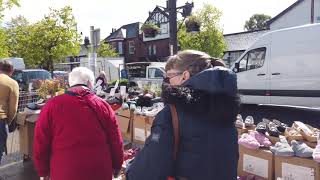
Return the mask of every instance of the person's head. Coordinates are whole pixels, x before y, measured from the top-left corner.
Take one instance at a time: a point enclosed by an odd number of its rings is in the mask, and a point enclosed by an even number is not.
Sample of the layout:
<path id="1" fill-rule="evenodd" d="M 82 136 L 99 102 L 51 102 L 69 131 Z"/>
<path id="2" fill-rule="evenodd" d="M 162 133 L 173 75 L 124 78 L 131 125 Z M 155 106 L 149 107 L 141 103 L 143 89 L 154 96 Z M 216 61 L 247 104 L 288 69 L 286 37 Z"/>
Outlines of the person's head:
<path id="1" fill-rule="evenodd" d="M 165 69 L 166 73 L 165 81 L 170 84 L 173 85 L 180 85 L 182 84 L 189 79 L 194 75 L 204 70 L 211 68 L 215 66 L 225 66 L 221 59 L 213 58 L 209 55 L 203 52 L 198 51 L 194 50 L 184 50 L 186 51 L 181 51 L 177 53 L 177 54 L 170 57 L 169 58 L 166 65 Z"/>
<path id="2" fill-rule="evenodd" d="M 0 73 L 3 73 L 9 76 L 12 76 L 13 72 L 13 66 L 10 61 L 4 60 L 0 60 Z"/>
<path id="3" fill-rule="evenodd" d="M 106 80 L 106 73 L 103 71 L 101 71 L 99 75 L 99 77 L 100 77 Z"/>
<path id="4" fill-rule="evenodd" d="M 69 72 L 69 83 L 70 87 L 77 85 L 85 85 L 89 88 L 92 89 L 94 85 L 94 76 L 93 72 L 89 69 L 85 67 L 76 67 L 78 68 L 74 68 L 70 74 Z"/>

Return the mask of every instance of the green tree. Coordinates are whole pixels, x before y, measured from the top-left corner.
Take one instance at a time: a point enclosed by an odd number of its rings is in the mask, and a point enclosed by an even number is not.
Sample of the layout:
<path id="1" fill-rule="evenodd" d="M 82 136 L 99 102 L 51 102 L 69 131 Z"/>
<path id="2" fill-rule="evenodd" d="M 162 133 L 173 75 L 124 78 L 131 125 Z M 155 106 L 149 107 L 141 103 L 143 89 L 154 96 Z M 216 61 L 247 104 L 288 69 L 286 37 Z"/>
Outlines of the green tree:
<path id="1" fill-rule="evenodd" d="M 1 21 L 4 15 L 2 14 L 4 10 L 12 8 L 14 6 L 20 6 L 19 3 L 20 0 L 0 0 L 0 21 Z"/>
<path id="2" fill-rule="evenodd" d="M 249 20 L 245 22 L 244 29 L 249 31 L 256 30 L 264 29 L 268 28 L 268 24 L 267 23 L 271 18 L 271 16 L 263 14 L 254 14 Z"/>
<path id="3" fill-rule="evenodd" d="M 99 48 L 97 50 L 98 57 L 117 57 L 118 55 L 118 54 L 113 47 L 112 47 L 107 43 L 105 43 L 101 42 Z"/>
<path id="4" fill-rule="evenodd" d="M 29 23 L 25 17 L 21 16 L 17 16 L 17 17 L 11 19 L 11 21 L 7 23 L 6 34 L 7 32 L 8 39 L 7 37 L 7 42 L 9 49 L 9 55 L 15 57 L 24 57 L 28 55 L 28 48 L 26 45 L 29 43 L 31 30 L 30 29 L 31 27 Z"/>
<path id="5" fill-rule="evenodd" d="M 223 35 L 222 30 L 219 25 L 219 21 L 222 14 L 223 13 L 213 6 L 208 4 L 204 4 L 203 8 L 193 15 L 198 18 L 201 24 L 201 28 L 200 32 L 193 34 L 186 31 L 185 25 L 180 23 L 181 28 L 178 33 L 178 38 L 179 44 L 182 50 L 188 49 L 192 49 L 202 51 L 207 53 L 213 57 L 222 57 L 226 46 Z"/>
<path id="6" fill-rule="evenodd" d="M 5 30 L 0 26 L 0 58 L 4 57 L 8 57 L 9 55 L 9 48 L 7 42 L 8 37 Z M 4 16 L 3 13 L 4 10 L 9 9 L 14 6 L 14 5 L 19 6 L 19 0 L 0 0 L 0 23 L 2 23 L 2 20 Z"/>
<path id="7" fill-rule="evenodd" d="M 4 29 L 0 28 L 0 58 L 8 57 L 9 55 L 9 48 L 7 44 L 7 37 L 6 33 Z"/>
<path id="8" fill-rule="evenodd" d="M 72 15 L 72 11 L 71 7 L 67 6 L 59 10 L 51 9 L 50 10 L 49 14 L 45 16 L 42 20 L 32 25 L 26 26 L 27 32 L 22 32 L 27 34 L 23 41 L 25 44 L 18 43 L 18 46 L 24 46 L 26 49 L 20 52 L 25 52 L 21 55 L 25 60 L 26 64 L 30 67 L 35 67 L 39 66 L 50 71 L 53 71 L 54 63 L 63 62 L 67 56 L 74 56 L 78 54 L 80 50 L 80 43 L 81 41 L 80 36 L 77 31 L 76 22 L 74 16 Z"/>

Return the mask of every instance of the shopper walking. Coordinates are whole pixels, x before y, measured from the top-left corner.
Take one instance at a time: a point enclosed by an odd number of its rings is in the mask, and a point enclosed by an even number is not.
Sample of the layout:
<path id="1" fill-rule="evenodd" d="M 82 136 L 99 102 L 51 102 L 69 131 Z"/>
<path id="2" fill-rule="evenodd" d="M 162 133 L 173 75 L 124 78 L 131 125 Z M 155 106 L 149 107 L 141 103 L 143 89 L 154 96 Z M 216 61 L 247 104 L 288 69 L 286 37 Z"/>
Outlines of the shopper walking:
<path id="1" fill-rule="evenodd" d="M 162 95 L 163 99 L 167 105 L 156 117 L 152 127 L 151 134 L 146 141 L 145 146 L 130 165 L 126 174 L 128 180 L 164 180 L 171 175 L 178 180 L 197 180 L 208 179 L 231 180 L 237 178 L 238 149 L 237 136 L 237 131 L 234 125 L 239 108 L 239 98 L 237 94 L 237 83 L 236 74 L 224 67 L 224 63 L 220 60 L 211 57 L 205 53 L 191 50 L 187 50 L 170 57 L 167 62 L 165 69 L 166 75 L 164 82 Z M 173 112 L 170 108 L 169 104 L 176 108 L 177 116 L 179 120 L 177 129 L 173 127 L 172 120 Z M 177 140 L 175 134 L 178 128 L 178 145 L 176 144 Z"/>
<path id="2" fill-rule="evenodd" d="M 36 169 L 39 175 L 48 179 L 53 180 L 111 180 L 113 175 L 117 175 L 122 167 L 123 157 L 123 145 L 120 131 L 113 111 L 109 105 L 103 100 L 95 95 L 92 91 L 94 80 L 94 76 L 92 71 L 83 67 L 73 69 L 69 76 L 69 81 L 70 87 L 65 94 L 55 97 L 48 101 L 41 111 L 40 115 L 36 123 L 35 131 L 33 155 Z"/>

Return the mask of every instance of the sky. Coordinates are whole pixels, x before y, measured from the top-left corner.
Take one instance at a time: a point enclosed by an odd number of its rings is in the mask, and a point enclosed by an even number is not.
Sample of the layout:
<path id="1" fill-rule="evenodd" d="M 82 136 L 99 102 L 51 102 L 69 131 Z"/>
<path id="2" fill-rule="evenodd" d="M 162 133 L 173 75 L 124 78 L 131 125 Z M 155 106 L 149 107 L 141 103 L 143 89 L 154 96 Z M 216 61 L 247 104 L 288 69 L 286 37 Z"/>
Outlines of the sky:
<path id="1" fill-rule="evenodd" d="M 165 6 L 167 0 L 20 0 L 20 7 L 15 7 L 9 10 L 5 11 L 5 15 L 4 22 L 8 21 L 12 18 L 18 15 L 22 15 L 27 18 L 30 22 L 35 22 L 43 18 L 50 8 L 61 8 L 67 5 L 71 6 L 78 25 L 78 30 L 83 33 L 84 36 L 89 36 L 90 25 L 101 29 L 101 38 L 107 37 L 111 32 L 112 28 L 118 28 L 126 24 L 137 22 L 144 22 L 148 16 L 148 12 L 153 10 L 156 6 L 156 5 Z M 193 0 L 194 4 L 195 4 L 194 11 L 200 9 L 203 5 L 205 3 L 211 4 L 221 10 L 223 14 L 220 21 L 224 34 L 240 32 L 244 31 L 243 27 L 246 21 L 255 13 L 261 13 L 269 15 L 273 17 L 275 16 L 295 2 L 297 0 Z M 180 6 L 187 2 L 187 0 L 177 0 L 177 5 Z"/>

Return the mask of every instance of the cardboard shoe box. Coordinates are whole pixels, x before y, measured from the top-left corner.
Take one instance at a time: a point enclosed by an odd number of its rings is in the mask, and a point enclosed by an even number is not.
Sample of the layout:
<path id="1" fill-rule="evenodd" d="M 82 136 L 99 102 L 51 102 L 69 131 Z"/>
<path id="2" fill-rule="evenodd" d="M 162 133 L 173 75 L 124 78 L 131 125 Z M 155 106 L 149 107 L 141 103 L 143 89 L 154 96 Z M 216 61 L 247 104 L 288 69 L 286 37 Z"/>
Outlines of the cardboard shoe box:
<path id="1" fill-rule="evenodd" d="M 147 137 L 146 126 L 147 117 L 146 116 L 138 115 L 134 115 L 133 122 L 133 143 L 142 145 L 144 144 Z"/>
<path id="2" fill-rule="evenodd" d="M 238 172 L 238 176 L 254 175 L 267 180 L 273 180 L 274 170 L 274 159 L 273 155 L 271 151 L 262 149 L 254 150 L 248 149 L 240 145 L 239 146 L 239 153 Z"/>
<path id="3" fill-rule="evenodd" d="M 129 109 L 128 110 L 124 110 L 120 108 L 120 109 L 116 111 L 116 115 L 117 115 L 129 118 L 131 117 L 131 113 Z"/>
<path id="4" fill-rule="evenodd" d="M 275 157 L 275 179 L 279 177 L 283 179 L 302 180 L 320 180 L 320 164 L 316 162 L 312 159 L 303 158 L 295 157 Z"/>
<path id="5" fill-rule="evenodd" d="M 151 133 L 151 129 L 153 122 L 155 118 L 153 117 L 148 117 L 146 120 L 146 131 L 147 137 L 149 137 Z"/>
<path id="6" fill-rule="evenodd" d="M 131 126 L 132 122 L 130 118 L 118 115 L 116 116 L 118 123 L 119 127 L 121 131 L 122 137 L 123 139 L 128 141 L 131 142 L 132 142 L 132 130 Z"/>

